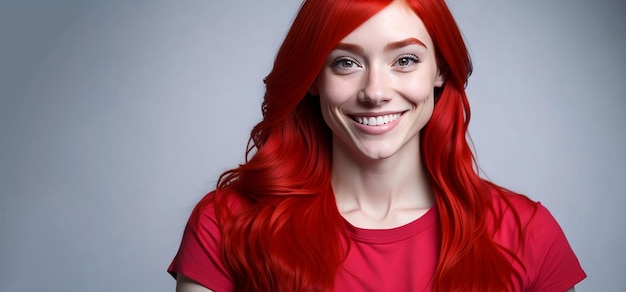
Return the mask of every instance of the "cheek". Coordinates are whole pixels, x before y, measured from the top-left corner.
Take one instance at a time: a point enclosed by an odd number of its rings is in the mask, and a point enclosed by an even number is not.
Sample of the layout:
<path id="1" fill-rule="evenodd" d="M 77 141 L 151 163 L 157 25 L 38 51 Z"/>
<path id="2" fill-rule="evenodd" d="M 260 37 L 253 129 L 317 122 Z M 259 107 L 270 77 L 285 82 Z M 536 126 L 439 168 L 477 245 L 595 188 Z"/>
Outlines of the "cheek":
<path id="1" fill-rule="evenodd" d="M 320 107 L 323 119 L 326 125 L 330 128 L 333 133 L 342 132 L 342 129 L 345 129 L 347 123 L 349 122 L 347 117 L 342 114 L 342 105 L 346 103 L 346 99 L 333 95 L 334 96 L 324 95 L 328 92 L 320 93 Z"/>
<path id="2" fill-rule="evenodd" d="M 430 87 L 426 85 L 413 82 L 410 86 L 406 86 L 402 91 L 402 94 L 412 102 L 418 104 L 420 104 L 432 99 L 434 95 L 434 87 Z"/>
<path id="3" fill-rule="evenodd" d="M 323 118 L 327 125 L 332 128 L 333 125 L 335 120 L 335 113 L 337 112 L 337 108 L 338 106 L 333 101 L 329 100 L 327 96 L 324 96 L 320 95 L 320 107 Z"/>
<path id="4" fill-rule="evenodd" d="M 324 118 L 328 123 L 334 114 L 338 111 L 341 106 L 343 102 L 341 96 L 334 92 L 320 91 L 320 104 L 322 113 Z"/>
<path id="5" fill-rule="evenodd" d="M 332 73 L 324 72 L 318 78 L 318 84 L 317 89 L 318 89 L 320 98 L 329 105 L 340 106 L 352 100 L 358 94 L 360 87 L 361 79 L 356 75 L 351 78 L 344 78 L 332 75 Z"/>

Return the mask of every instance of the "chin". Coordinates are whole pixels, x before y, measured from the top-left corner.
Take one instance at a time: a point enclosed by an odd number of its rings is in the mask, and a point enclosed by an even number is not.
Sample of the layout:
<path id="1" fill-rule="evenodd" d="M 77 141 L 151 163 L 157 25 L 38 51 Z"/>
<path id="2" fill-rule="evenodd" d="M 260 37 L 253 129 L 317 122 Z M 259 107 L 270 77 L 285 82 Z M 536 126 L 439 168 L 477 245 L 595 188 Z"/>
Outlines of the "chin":
<path id="1" fill-rule="evenodd" d="M 399 151 L 396 149 L 382 149 L 378 148 L 380 149 L 359 149 L 360 154 L 365 158 L 369 160 L 381 160 L 389 158 L 394 156 Z"/>

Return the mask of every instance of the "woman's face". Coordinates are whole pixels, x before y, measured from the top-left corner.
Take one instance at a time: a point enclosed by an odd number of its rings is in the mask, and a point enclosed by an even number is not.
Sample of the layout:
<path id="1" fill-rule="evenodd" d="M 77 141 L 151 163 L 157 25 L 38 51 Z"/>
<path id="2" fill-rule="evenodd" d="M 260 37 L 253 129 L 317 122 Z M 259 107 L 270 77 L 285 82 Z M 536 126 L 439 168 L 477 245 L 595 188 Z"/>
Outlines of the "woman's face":
<path id="1" fill-rule="evenodd" d="M 419 143 L 419 133 L 431 117 L 434 105 L 434 88 L 442 86 L 443 80 L 436 63 L 433 43 L 421 20 L 407 7 L 400 1 L 395 1 L 375 15 L 344 38 L 329 55 L 315 83 L 311 89 L 311 93 L 320 96 L 322 115 L 333 133 L 335 147 L 342 147 L 349 153 L 361 158 L 376 159 L 388 158 L 409 147 L 408 151 L 418 151 Z"/>

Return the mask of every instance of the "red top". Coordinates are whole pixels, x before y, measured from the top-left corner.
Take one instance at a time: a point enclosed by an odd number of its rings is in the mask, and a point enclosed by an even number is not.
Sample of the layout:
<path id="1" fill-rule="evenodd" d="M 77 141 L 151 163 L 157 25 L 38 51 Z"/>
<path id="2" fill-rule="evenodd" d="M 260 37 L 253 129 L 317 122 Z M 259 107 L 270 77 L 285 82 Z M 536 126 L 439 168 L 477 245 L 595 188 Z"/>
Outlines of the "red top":
<path id="1" fill-rule="evenodd" d="M 351 240 L 351 248 L 344 263 L 338 272 L 335 284 L 335 291 L 430 291 L 432 287 L 431 279 L 436 267 L 439 249 L 439 218 L 436 208 L 431 208 L 425 215 L 406 225 L 392 229 L 374 230 L 358 228 L 346 222 L 346 226 Z M 521 277 L 513 278 L 515 291 L 564 291 L 572 287 L 586 276 L 558 224 L 545 207 L 521 197 L 513 197 L 511 201 L 518 212 L 522 223 L 526 227 L 523 231 L 523 249 L 519 244 L 514 217 L 500 196 L 494 196 L 494 208 L 497 213 L 503 212 L 503 220 L 499 230 L 495 234 L 495 239 L 498 243 L 515 252 L 526 267 L 525 271 L 517 261 L 513 267 L 520 273 Z M 213 208 L 205 208 L 199 229 L 188 224 L 185 230 L 180 248 L 168 270 L 175 278 L 179 272 L 214 291 L 233 291 L 234 286 L 228 273 L 220 260 L 218 243 L 220 236 Z"/>

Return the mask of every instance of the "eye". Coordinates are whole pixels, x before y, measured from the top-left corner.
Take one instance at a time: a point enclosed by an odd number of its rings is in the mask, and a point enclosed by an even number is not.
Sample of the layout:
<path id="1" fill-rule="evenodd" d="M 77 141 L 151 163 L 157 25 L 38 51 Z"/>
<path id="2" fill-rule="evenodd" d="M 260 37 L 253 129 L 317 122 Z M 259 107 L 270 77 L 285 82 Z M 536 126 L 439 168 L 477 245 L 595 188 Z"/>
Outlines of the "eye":
<path id="1" fill-rule="evenodd" d="M 420 58 L 412 54 L 407 54 L 401 56 L 395 61 L 394 66 L 404 67 L 408 67 L 420 62 Z"/>
<path id="2" fill-rule="evenodd" d="M 339 71 L 344 71 L 353 69 L 361 67 L 361 66 L 354 58 L 348 57 L 339 57 L 332 62 L 331 65 L 332 68 Z"/>

